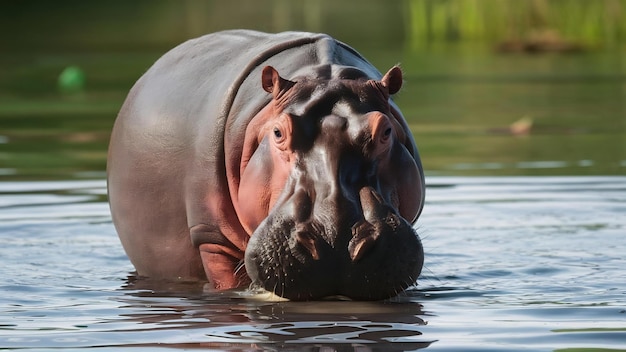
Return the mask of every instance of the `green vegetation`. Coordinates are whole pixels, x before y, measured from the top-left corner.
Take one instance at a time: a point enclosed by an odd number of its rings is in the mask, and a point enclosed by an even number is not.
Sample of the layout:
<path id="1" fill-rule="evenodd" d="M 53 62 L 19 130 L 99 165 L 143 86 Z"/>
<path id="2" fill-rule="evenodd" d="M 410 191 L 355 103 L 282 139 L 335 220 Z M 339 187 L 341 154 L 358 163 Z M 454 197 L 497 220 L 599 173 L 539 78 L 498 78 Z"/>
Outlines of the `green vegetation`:
<path id="1" fill-rule="evenodd" d="M 521 0 L 407 0 L 408 8 L 407 24 L 410 44 L 417 47 L 422 43 L 472 41 L 486 41 L 492 43 L 498 43 L 507 41 L 560 40 L 593 48 L 623 46 L 626 35 L 626 3 L 620 0 Z"/>

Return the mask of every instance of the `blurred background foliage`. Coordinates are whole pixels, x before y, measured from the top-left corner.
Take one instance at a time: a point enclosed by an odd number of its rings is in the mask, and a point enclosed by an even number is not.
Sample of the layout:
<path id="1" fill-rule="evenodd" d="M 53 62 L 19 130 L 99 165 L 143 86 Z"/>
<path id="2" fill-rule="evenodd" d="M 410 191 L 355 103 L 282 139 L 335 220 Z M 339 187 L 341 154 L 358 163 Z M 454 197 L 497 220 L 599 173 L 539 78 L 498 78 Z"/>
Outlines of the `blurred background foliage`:
<path id="1" fill-rule="evenodd" d="M 186 39 L 219 30 L 231 28 L 251 28 L 273 32 L 289 30 L 323 31 L 349 42 L 355 41 L 383 45 L 391 40 L 416 48 L 439 42 L 479 41 L 495 44 L 510 41 L 552 40 L 559 39 L 593 49 L 622 47 L 626 37 L 626 3 L 622 0 L 395 0 L 387 1 L 365 0 L 356 1 L 314 0 L 293 1 L 287 0 L 237 0 L 233 1 L 181 0 L 137 0 L 133 1 L 113 0 L 104 2 L 25 0 L 21 1 L 4 1 L 1 6 L 0 27 L 3 31 L 2 44 L 4 50 L 31 51 L 131 51 L 169 48 Z"/>
<path id="2" fill-rule="evenodd" d="M 613 48 L 623 45 L 626 34 L 626 24 L 624 20 L 625 2 L 620 0 L 577 1 L 567 0 L 524 0 L 520 1 L 508 0 L 408 0 L 409 14 L 407 24 L 411 45 L 417 45 L 434 41 L 487 41 L 492 43 L 523 42 L 547 42 L 552 41 L 555 45 L 558 40 L 587 48 Z"/>
<path id="3" fill-rule="evenodd" d="M 382 71 L 399 62 L 405 73 L 405 88 L 396 98 L 412 128 L 429 174 L 551 175 L 556 174 L 625 174 L 626 162 L 626 0 L 302 0 L 246 0 L 214 1 L 196 0 L 74 1 L 23 0 L 0 2 L 0 178 L 48 178 L 103 177 L 109 133 L 118 110 L 132 84 L 163 53 L 184 40 L 223 29 L 246 28 L 272 32 L 291 30 L 326 32 L 358 49 Z"/>

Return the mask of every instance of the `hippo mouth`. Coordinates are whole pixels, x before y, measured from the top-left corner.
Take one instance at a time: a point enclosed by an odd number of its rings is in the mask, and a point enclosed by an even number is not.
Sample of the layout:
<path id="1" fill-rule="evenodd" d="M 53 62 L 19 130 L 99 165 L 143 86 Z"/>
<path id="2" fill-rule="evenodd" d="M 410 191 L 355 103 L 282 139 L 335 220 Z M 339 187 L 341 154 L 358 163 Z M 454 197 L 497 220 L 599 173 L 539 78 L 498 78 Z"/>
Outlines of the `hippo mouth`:
<path id="1" fill-rule="evenodd" d="M 357 300 L 377 300 L 393 297 L 416 282 L 423 264 L 423 249 L 419 237 L 410 224 L 382 199 L 380 195 L 370 187 L 364 187 L 358 193 L 359 200 L 352 215 L 333 219 L 332 215 L 311 216 L 305 219 L 301 216 L 294 216 L 302 206 L 302 202 L 297 202 L 281 207 L 269 215 L 253 234 L 245 254 L 246 269 L 255 285 L 282 297 L 292 300 L 304 300 L 319 299 L 330 296 L 343 296 Z M 292 199 L 300 198 L 296 194 Z"/>

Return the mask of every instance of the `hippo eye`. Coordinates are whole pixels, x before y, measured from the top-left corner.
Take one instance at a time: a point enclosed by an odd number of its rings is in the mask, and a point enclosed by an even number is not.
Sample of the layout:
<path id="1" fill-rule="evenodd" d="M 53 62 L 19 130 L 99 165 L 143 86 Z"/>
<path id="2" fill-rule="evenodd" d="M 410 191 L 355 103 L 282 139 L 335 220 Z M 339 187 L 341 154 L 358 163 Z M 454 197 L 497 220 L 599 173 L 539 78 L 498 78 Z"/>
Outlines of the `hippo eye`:
<path id="1" fill-rule="evenodd" d="M 390 138 L 392 132 L 392 128 L 390 127 L 389 127 L 384 130 L 382 135 L 380 138 L 380 142 L 382 143 L 386 143 Z"/>
<path id="2" fill-rule="evenodd" d="M 273 130 L 274 135 L 276 138 L 277 139 L 281 139 L 282 137 L 282 133 L 276 126 Z"/>

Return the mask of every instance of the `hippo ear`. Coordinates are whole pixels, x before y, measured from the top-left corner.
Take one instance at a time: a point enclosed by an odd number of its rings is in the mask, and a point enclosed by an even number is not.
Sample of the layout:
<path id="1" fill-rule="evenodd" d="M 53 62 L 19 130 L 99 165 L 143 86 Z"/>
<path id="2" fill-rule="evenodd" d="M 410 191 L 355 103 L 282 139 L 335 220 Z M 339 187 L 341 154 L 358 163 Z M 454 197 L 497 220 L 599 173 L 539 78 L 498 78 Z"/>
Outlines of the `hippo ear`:
<path id="1" fill-rule="evenodd" d="M 392 95 L 398 92 L 402 85 L 402 72 L 399 66 L 394 66 L 384 75 L 381 81 L 382 85 L 388 90 L 388 95 Z"/>
<path id="2" fill-rule="evenodd" d="M 275 99 L 281 95 L 285 91 L 292 87 L 295 83 L 286 79 L 282 78 L 279 74 L 276 69 L 271 66 L 266 66 L 262 72 L 262 85 L 263 89 L 269 93 L 272 93 Z"/>

